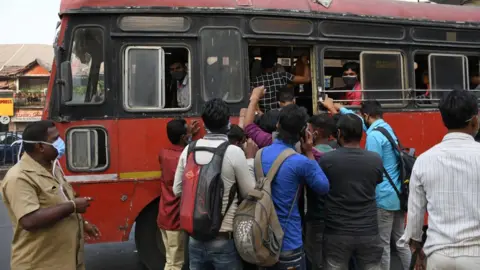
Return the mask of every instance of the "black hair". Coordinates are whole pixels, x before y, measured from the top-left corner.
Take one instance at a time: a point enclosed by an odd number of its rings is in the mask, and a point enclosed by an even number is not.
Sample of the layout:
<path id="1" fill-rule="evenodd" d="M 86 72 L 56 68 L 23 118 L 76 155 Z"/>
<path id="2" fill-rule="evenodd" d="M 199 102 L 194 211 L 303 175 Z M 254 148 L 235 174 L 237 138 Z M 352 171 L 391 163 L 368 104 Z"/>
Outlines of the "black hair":
<path id="1" fill-rule="evenodd" d="M 187 61 L 185 59 L 181 58 L 175 58 L 171 61 L 170 65 L 172 65 L 178 63 L 182 65 L 184 67 L 186 67 Z"/>
<path id="2" fill-rule="evenodd" d="M 244 140 L 245 140 L 246 136 L 243 130 L 240 126 L 232 124 L 230 129 L 228 133 L 228 137 L 230 144 L 236 144 Z"/>
<path id="3" fill-rule="evenodd" d="M 46 142 L 48 139 L 48 129 L 54 127 L 55 127 L 55 122 L 48 120 L 44 120 L 42 121 L 38 121 L 28 124 L 24 131 L 23 130 L 22 139 L 25 141 L 33 141 Z M 35 150 L 34 143 L 30 143 L 24 142 L 23 147 L 27 153 L 31 153 Z"/>
<path id="4" fill-rule="evenodd" d="M 478 113 L 478 103 L 476 95 L 471 92 L 467 90 L 453 90 L 446 95 L 441 101 L 439 105 L 439 109 L 441 114 L 444 125 L 449 129 L 459 129 L 464 128 L 468 126 L 468 120 L 477 115 Z"/>
<path id="5" fill-rule="evenodd" d="M 228 126 L 230 115 L 230 111 L 228 105 L 220 98 L 215 98 L 206 102 L 203 107 L 203 111 L 201 116 L 206 128 L 211 132 L 218 133 L 226 133 L 229 131 L 225 128 Z"/>
<path id="6" fill-rule="evenodd" d="M 293 101 L 295 98 L 294 90 L 285 86 L 284 85 L 277 93 L 277 101 L 284 103 L 289 102 L 293 102 Z"/>
<path id="7" fill-rule="evenodd" d="M 308 119 L 308 114 L 305 108 L 297 106 L 296 104 L 291 104 L 286 106 L 280 111 L 279 122 L 278 136 L 277 138 L 288 144 L 295 145 L 300 139 L 300 133 L 307 123 Z"/>
<path id="8" fill-rule="evenodd" d="M 350 69 L 356 73 L 358 74 L 356 75 L 360 75 L 360 65 L 358 63 L 354 62 L 348 62 L 343 65 L 343 70 L 346 71 Z"/>
<path id="9" fill-rule="evenodd" d="M 350 142 L 360 142 L 362 138 L 363 134 L 363 125 L 362 121 L 359 116 L 358 116 L 354 114 L 344 114 L 346 115 L 341 115 L 338 121 L 337 126 L 337 130 L 339 130 L 345 142 L 349 143 Z"/>
<path id="10" fill-rule="evenodd" d="M 186 120 L 182 119 L 173 119 L 167 123 L 167 136 L 169 140 L 172 144 L 179 144 L 183 136 L 187 134 L 187 125 Z"/>
<path id="11" fill-rule="evenodd" d="M 383 116 L 383 112 L 381 104 L 376 100 L 369 100 L 371 101 L 366 101 L 362 102 L 361 106 L 360 111 L 362 114 L 366 114 L 372 117 L 378 118 L 382 118 Z"/>
<path id="12" fill-rule="evenodd" d="M 267 111 L 266 113 L 258 117 L 255 123 L 264 131 L 268 133 L 271 133 L 277 130 L 277 122 L 278 124 L 280 114 L 280 110 L 275 109 L 273 110 Z"/>
<path id="13" fill-rule="evenodd" d="M 326 113 L 322 114 L 313 115 L 308 121 L 314 128 L 318 128 L 323 129 L 323 137 L 326 138 L 330 137 L 333 132 L 336 128 L 335 123 L 332 117 L 328 116 L 330 115 Z"/>
<path id="14" fill-rule="evenodd" d="M 261 66 L 264 70 L 265 69 L 273 68 L 277 62 L 276 48 L 274 47 L 265 47 L 261 49 Z"/>

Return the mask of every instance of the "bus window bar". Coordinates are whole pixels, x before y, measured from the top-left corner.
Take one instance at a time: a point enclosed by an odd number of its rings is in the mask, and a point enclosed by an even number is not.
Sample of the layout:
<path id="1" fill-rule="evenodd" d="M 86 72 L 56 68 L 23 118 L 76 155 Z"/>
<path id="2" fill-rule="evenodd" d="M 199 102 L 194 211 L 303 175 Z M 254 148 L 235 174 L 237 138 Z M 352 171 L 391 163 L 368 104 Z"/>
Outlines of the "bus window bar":
<path id="1" fill-rule="evenodd" d="M 445 93 L 452 91 L 452 89 L 428 89 L 430 90 L 422 89 L 371 89 L 367 90 L 355 90 L 363 93 L 369 92 L 367 93 L 383 92 L 400 93 L 404 96 L 401 98 L 367 98 L 355 99 L 355 101 L 360 101 L 360 102 L 372 100 L 376 100 L 380 102 L 388 102 L 394 105 L 394 102 L 403 103 L 410 101 L 414 101 L 418 103 L 424 103 L 419 105 L 429 105 L 424 102 L 430 102 L 431 105 L 433 101 L 438 103 L 442 99 L 438 97 L 432 97 L 436 94 Z M 325 90 L 321 93 L 327 95 L 337 93 L 351 93 L 353 90 Z M 353 101 L 350 99 L 335 99 L 334 98 L 335 102 L 347 103 Z M 480 90 L 468 90 L 476 94 L 480 101 Z M 425 95 L 428 91 L 429 95 Z"/>

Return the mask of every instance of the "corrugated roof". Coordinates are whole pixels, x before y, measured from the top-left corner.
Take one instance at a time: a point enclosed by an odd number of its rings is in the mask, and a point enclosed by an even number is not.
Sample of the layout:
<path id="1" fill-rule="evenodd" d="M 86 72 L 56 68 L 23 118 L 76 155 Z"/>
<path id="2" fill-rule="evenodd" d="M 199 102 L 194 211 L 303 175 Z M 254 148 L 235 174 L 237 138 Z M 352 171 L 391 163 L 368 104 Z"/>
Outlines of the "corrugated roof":
<path id="1" fill-rule="evenodd" d="M 51 66 L 53 60 L 54 54 L 52 45 L 34 44 L 10 44 L 4 45 L 0 44 L 0 71 L 8 67 L 24 67 L 36 60 L 39 60 L 42 64 L 46 66 Z"/>

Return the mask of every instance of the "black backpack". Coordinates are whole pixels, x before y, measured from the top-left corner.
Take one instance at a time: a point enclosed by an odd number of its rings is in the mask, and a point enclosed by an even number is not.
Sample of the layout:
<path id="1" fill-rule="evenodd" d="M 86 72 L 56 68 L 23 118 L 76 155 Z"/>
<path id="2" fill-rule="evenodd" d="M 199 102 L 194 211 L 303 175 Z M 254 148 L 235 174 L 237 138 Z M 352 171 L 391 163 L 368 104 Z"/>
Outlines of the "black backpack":
<path id="1" fill-rule="evenodd" d="M 405 148 L 400 142 L 397 138 L 398 145 L 390 134 L 384 127 L 378 127 L 374 130 L 381 132 L 388 140 L 392 146 L 394 150 L 398 152 L 400 158 L 399 161 L 400 170 L 400 174 L 399 178 L 401 183 L 401 190 L 398 190 L 397 186 L 396 186 L 388 173 L 384 167 L 384 172 L 389 182 L 394 189 L 398 197 L 399 197 L 401 210 L 407 212 L 408 208 L 409 185 L 409 181 L 411 176 L 414 164 L 416 160 L 414 148 Z"/>

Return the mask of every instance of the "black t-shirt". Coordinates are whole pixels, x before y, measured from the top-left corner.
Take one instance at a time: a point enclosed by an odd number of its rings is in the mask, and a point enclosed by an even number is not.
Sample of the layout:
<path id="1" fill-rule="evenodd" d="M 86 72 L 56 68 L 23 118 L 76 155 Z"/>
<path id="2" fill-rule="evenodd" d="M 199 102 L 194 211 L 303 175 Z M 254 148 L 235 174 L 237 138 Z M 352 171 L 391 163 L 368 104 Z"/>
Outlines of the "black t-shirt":
<path id="1" fill-rule="evenodd" d="M 376 197 L 376 185 L 382 181 L 383 167 L 381 157 L 376 153 L 357 148 L 346 148 L 342 147 L 327 153 L 320 160 L 320 165 L 330 182 L 330 190 L 325 200 L 325 233 L 332 234 L 355 235 L 374 235 L 378 233 Z"/>

